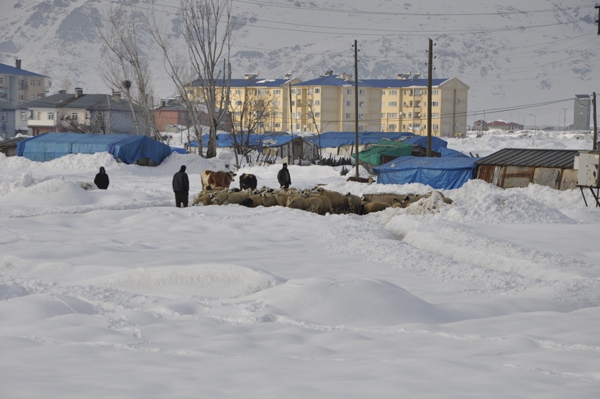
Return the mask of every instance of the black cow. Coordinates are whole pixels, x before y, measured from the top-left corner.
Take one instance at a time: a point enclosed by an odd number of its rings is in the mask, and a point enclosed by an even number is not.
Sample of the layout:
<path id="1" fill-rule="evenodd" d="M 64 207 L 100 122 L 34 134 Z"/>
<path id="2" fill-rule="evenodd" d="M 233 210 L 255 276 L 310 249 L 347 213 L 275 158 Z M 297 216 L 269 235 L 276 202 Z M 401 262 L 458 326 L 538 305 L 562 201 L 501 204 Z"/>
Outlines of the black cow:
<path id="1" fill-rule="evenodd" d="M 239 185 L 241 190 L 247 189 L 251 189 L 255 190 L 257 187 L 257 180 L 256 176 L 252 174 L 247 174 L 245 173 L 240 175 L 239 180 Z"/>

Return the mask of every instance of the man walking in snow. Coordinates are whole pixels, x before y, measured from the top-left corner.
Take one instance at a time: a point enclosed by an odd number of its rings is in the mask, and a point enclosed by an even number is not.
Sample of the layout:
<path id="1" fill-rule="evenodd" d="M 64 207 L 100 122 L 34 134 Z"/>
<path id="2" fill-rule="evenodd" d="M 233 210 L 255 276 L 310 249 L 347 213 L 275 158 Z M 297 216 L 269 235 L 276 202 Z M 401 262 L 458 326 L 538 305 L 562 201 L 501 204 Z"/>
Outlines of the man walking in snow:
<path id="1" fill-rule="evenodd" d="M 288 189 L 291 184 L 291 179 L 289 171 L 287 167 L 287 163 L 283 163 L 283 167 L 282 168 L 278 173 L 277 178 L 281 188 L 282 187 Z"/>
<path id="2" fill-rule="evenodd" d="M 185 173 L 186 167 L 185 165 L 182 165 L 179 172 L 176 173 L 173 177 L 172 185 L 175 195 L 176 207 L 188 207 L 189 187 L 189 181 L 187 173 Z"/>
<path id="3" fill-rule="evenodd" d="M 100 167 L 99 169 L 99 173 L 95 176 L 94 183 L 99 189 L 103 189 L 104 190 L 108 188 L 109 184 L 109 178 L 105 171 L 105 167 Z"/>

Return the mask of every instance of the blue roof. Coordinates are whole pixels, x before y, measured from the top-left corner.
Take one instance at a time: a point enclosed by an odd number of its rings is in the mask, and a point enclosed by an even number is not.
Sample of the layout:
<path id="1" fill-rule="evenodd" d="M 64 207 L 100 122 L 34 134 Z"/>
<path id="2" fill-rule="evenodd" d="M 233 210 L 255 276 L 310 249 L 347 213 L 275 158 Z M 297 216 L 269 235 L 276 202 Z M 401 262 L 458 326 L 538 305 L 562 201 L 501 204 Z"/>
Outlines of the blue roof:
<path id="1" fill-rule="evenodd" d="M 323 148 L 336 148 L 342 146 L 355 144 L 355 132 L 326 132 L 316 136 L 305 137 L 306 140 L 314 143 Z M 366 131 L 358 133 L 359 144 L 374 144 L 384 139 L 395 140 L 415 136 L 413 133 L 405 132 L 388 132 Z"/>
<path id="2" fill-rule="evenodd" d="M 25 76 L 42 77 L 46 77 L 46 76 L 11 66 L 6 64 L 0 63 L 0 74 L 12 75 Z"/>
<path id="3" fill-rule="evenodd" d="M 230 86 L 231 88 L 240 87 L 249 87 L 247 86 L 256 87 L 280 87 L 290 81 L 287 79 L 231 79 Z M 193 87 L 199 87 L 201 82 L 200 80 L 196 80 L 190 85 Z M 216 87 L 220 87 L 224 84 L 223 80 L 217 80 Z"/>
<path id="4" fill-rule="evenodd" d="M 410 79 L 358 79 L 359 86 L 381 88 L 393 88 L 416 87 L 427 87 L 428 83 L 428 79 L 418 79 L 414 80 Z M 355 85 L 354 81 L 347 81 L 337 76 L 330 75 L 332 76 L 324 76 L 304 82 L 293 84 L 293 86 L 334 86 L 338 87 L 345 86 L 353 86 Z M 441 79 L 432 79 L 432 86 L 438 86 L 448 80 L 446 77 Z"/>
<path id="5" fill-rule="evenodd" d="M 100 152 L 107 152 L 113 155 L 116 159 L 130 165 L 143 158 L 148 158 L 159 164 L 172 153 L 170 147 L 146 136 L 137 136 L 125 134 L 88 134 L 66 133 L 46 133 L 21 141 L 17 146 L 17 155 L 22 156 L 34 161 L 43 162 L 52 160 L 65 155 L 78 153 L 89 154 Z"/>
<path id="6" fill-rule="evenodd" d="M 475 162 L 480 158 L 467 158 L 447 157 L 441 158 L 421 157 L 406 156 L 397 158 L 392 161 L 380 166 L 374 168 L 374 173 L 378 174 L 377 183 L 384 184 L 397 184 L 420 183 L 428 185 L 436 189 L 454 189 L 459 188 L 469 180 L 473 178 L 473 172 L 475 168 Z"/>

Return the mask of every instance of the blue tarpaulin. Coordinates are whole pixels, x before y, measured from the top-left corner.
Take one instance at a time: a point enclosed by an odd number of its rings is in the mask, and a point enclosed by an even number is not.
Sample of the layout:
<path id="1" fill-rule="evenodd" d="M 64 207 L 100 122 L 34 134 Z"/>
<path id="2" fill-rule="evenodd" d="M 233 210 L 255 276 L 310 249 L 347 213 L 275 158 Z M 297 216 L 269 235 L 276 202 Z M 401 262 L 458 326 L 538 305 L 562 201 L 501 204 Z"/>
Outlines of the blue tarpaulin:
<path id="1" fill-rule="evenodd" d="M 289 143 L 292 139 L 292 135 L 282 134 L 249 134 L 249 146 L 258 148 L 267 147 L 275 147 Z M 230 148 L 234 146 L 234 135 L 230 134 L 217 134 L 217 148 Z M 248 137 L 245 133 L 242 138 L 240 135 L 237 136 L 238 144 L 243 145 Z M 204 148 L 208 146 L 209 135 L 202 136 L 202 144 Z M 197 141 L 192 141 L 188 143 L 188 147 L 197 147 L 198 145 Z M 299 136 L 293 136 L 296 138 Z"/>
<path id="2" fill-rule="evenodd" d="M 439 158 L 404 156 L 394 160 L 378 167 L 374 168 L 374 173 L 378 174 L 377 183 L 384 184 L 397 184 L 420 183 L 428 185 L 436 189 L 454 189 L 459 188 L 469 180 L 473 178 L 473 174 L 475 167 L 475 162 L 481 158 L 467 158 L 449 157 Z"/>
<path id="3" fill-rule="evenodd" d="M 21 141 L 17 147 L 17 155 L 22 156 L 34 161 L 46 162 L 68 154 L 92 154 L 98 152 L 108 152 L 123 163 L 132 164 L 141 159 L 150 159 L 158 165 L 171 154 L 171 147 L 145 136 L 136 136 L 125 134 L 88 134 L 66 133 L 47 133 Z"/>
<path id="4" fill-rule="evenodd" d="M 414 135 L 403 140 L 405 142 L 413 145 L 417 145 L 427 149 L 427 136 L 418 136 Z M 437 137 L 431 136 L 431 149 L 438 148 L 443 148 L 447 147 L 447 142 L 444 140 Z"/>
<path id="5" fill-rule="evenodd" d="M 305 139 L 318 145 L 322 148 L 335 148 L 355 144 L 356 135 L 355 132 L 326 132 L 316 136 L 305 137 Z M 415 136 L 413 133 L 403 132 L 381 132 L 369 131 L 367 132 L 359 132 L 358 136 L 359 145 L 370 144 L 374 144 L 384 139 L 394 140 L 398 140 Z"/>

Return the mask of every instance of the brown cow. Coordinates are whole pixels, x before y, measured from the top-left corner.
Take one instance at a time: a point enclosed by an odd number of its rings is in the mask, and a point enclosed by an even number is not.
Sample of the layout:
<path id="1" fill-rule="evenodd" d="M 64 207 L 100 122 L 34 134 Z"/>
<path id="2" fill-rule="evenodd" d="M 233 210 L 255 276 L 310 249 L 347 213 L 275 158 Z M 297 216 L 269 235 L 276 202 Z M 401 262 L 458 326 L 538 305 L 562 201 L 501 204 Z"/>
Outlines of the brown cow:
<path id="1" fill-rule="evenodd" d="M 201 179 L 203 190 L 209 189 L 213 189 L 217 187 L 225 188 L 229 188 L 229 187 L 235 176 L 235 173 L 231 172 L 205 170 L 201 172 Z"/>

